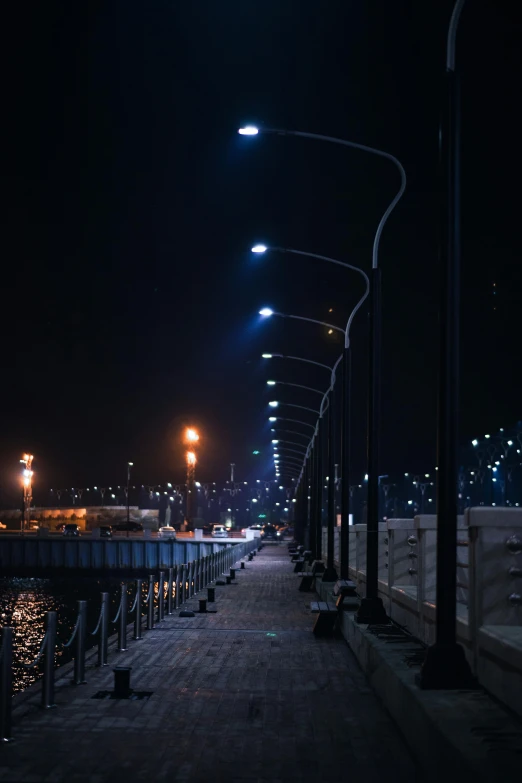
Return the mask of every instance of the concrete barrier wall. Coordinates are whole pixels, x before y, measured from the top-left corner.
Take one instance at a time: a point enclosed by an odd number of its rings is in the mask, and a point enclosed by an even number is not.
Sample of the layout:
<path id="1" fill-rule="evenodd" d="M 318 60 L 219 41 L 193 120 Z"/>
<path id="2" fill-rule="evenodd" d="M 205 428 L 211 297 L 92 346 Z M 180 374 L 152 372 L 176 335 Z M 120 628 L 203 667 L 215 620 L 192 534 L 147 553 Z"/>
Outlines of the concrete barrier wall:
<path id="1" fill-rule="evenodd" d="M 463 647 L 472 669 L 486 689 L 517 713 L 522 715 L 522 509 L 479 507 L 468 509 L 458 520 L 456 543 L 457 551 L 457 639 Z M 414 520 L 390 519 L 379 529 L 379 592 L 389 616 L 426 644 L 431 645 L 435 640 L 436 617 L 437 517 L 433 515 L 419 515 Z M 360 594 L 364 596 L 366 577 L 366 525 L 355 525 L 350 530 L 349 575 L 358 585 Z"/>
<path id="2" fill-rule="evenodd" d="M 38 537 L 34 536 L 22 538 L 3 536 L 0 541 L 0 570 L 4 575 L 31 576 L 45 575 L 49 576 L 58 572 L 103 572 L 116 574 L 124 572 L 146 573 L 192 561 L 217 551 L 221 548 L 234 545 L 229 541 L 179 541 L 175 540 L 117 539 L 109 540 L 85 538 Z"/>

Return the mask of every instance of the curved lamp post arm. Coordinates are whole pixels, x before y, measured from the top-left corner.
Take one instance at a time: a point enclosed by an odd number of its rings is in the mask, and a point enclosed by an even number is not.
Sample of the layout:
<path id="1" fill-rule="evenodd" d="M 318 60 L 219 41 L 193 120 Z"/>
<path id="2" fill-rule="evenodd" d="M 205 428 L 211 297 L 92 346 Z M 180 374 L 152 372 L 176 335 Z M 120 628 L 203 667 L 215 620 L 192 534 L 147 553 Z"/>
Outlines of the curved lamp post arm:
<path id="1" fill-rule="evenodd" d="M 300 409 L 305 410 L 312 413 L 317 415 L 321 415 L 321 412 L 317 410 L 307 407 L 295 404 L 282 402 L 279 402 L 278 405 L 283 405 L 288 407 L 292 407 Z"/>
<path id="2" fill-rule="evenodd" d="M 374 240 L 372 256 L 372 268 L 378 268 L 378 252 L 381 234 L 388 218 L 405 191 L 406 185 L 406 174 L 402 165 L 398 159 L 391 154 L 381 150 L 354 142 L 324 135 L 298 131 L 292 131 L 284 129 L 264 128 L 257 128 L 258 132 L 263 133 L 273 133 L 285 136 L 293 136 L 306 138 L 338 144 L 356 149 L 382 157 L 393 162 L 399 171 L 401 181 L 399 190 L 387 208 L 378 225 Z"/>
<path id="3" fill-rule="evenodd" d="M 280 428 L 272 428 L 273 432 L 275 433 L 280 432 L 290 434 L 293 436 L 299 436 L 305 438 L 308 442 L 310 438 L 307 434 L 299 432 L 300 431 L 295 430 Z"/>
<path id="4" fill-rule="evenodd" d="M 274 448 L 275 450 L 279 449 L 280 445 L 280 444 L 287 445 L 291 445 L 300 447 L 303 451 L 306 451 L 307 447 L 307 445 L 297 442 L 279 439 L 277 444 L 274 444 Z"/>
<path id="5" fill-rule="evenodd" d="M 340 327 L 333 325 L 329 323 L 318 320 L 300 316 L 285 314 L 275 311 L 271 314 L 279 317 L 302 321 L 318 325 L 340 332 L 344 334 L 344 330 Z"/>
<path id="6" fill-rule="evenodd" d="M 322 255 L 303 251 L 291 248 L 273 247 L 268 246 L 267 251 L 271 250 L 283 253 L 289 253 L 332 263 L 349 269 L 358 273 L 364 278 L 365 284 L 365 292 L 352 311 L 348 320 L 345 332 L 345 347 L 349 347 L 349 336 L 351 325 L 356 314 L 368 297 L 370 288 L 370 283 L 368 275 L 359 267 Z"/>
<path id="7" fill-rule="evenodd" d="M 322 396 L 324 395 L 324 391 L 323 391 L 310 387 L 304 385 L 287 382 L 278 381 L 272 382 L 268 381 L 266 385 L 284 385 L 307 390 L 321 395 Z"/>
<path id="8" fill-rule="evenodd" d="M 452 13 L 448 30 L 447 43 L 447 50 L 446 67 L 448 71 L 455 71 L 455 60 L 456 38 L 457 30 L 465 0 L 457 0 Z"/>
<path id="9" fill-rule="evenodd" d="M 299 420 L 291 419 L 293 418 L 279 417 L 271 417 L 276 421 L 285 421 L 295 423 L 305 426 L 313 430 L 315 430 L 315 425 L 310 424 L 310 423 Z"/>
<path id="10" fill-rule="evenodd" d="M 327 365 L 318 362 L 303 358 L 299 357 L 275 353 L 273 354 L 263 354 L 261 358 L 280 358 L 296 360 L 317 366 L 325 369 L 331 372 L 331 367 Z"/>

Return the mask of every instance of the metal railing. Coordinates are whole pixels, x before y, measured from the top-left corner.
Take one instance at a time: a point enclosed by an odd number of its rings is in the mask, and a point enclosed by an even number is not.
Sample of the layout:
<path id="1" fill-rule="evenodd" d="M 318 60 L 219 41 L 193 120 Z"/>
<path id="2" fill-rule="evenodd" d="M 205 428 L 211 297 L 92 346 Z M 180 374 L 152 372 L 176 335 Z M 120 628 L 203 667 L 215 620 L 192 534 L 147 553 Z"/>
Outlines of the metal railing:
<path id="1" fill-rule="evenodd" d="M 97 638 L 97 667 L 108 666 L 109 638 L 109 625 L 117 626 L 117 652 L 126 652 L 128 627 L 132 622 L 134 627 L 133 641 L 142 639 L 144 602 L 146 608 L 146 630 L 151 630 L 165 619 L 165 608 L 169 616 L 197 593 L 212 584 L 223 572 L 260 546 L 256 539 L 223 548 L 217 552 L 188 563 L 168 568 L 167 579 L 165 570 L 149 575 L 147 596 L 143 601 L 143 578 L 135 579 L 135 596 L 130 611 L 128 607 L 129 600 L 128 583 L 121 584 L 118 608 L 114 619 L 110 619 L 109 593 L 101 592 L 100 609 L 96 626 L 89 636 Z M 45 633 L 38 653 L 31 663 L 13 664 L 13 627 L 3 627 L 0 645 L 0 741 L 10 741 L 12 732 L 12 699 L 13 665 L 29 669 L 37 668 L 43 659 L 41 706 L 45 710 L 54 707 L 55 671 L 55 658 L 57 646 L 57 612 L 48 611 L 45 618 Z M 78 601 L 76 621 L 70 639 L 61 648 L 73 648 L 74 671 L 72 685 L 78 685 L 86 683 L 87 601 Z"/>

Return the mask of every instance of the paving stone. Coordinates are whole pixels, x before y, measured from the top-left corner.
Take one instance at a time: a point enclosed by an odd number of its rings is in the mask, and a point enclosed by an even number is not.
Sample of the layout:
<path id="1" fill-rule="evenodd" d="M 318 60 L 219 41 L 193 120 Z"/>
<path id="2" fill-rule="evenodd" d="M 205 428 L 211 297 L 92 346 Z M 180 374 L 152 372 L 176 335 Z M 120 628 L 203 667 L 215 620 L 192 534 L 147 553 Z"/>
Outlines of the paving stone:
<path id="1" fill-rule="evenodd" d="M 99 783 L 154 781 L 253 783 L 321 780 L 338 783 L 347 779 L 392 783 L 421 781 L 404 742 L 370 688 L 344 639 L 316 639 L 312 633 L 313 619 L 309 609 L 310 595 L 301 594 L 284 545 L 266 547 L 238 574 L 236 586 L 216 588 L 216 613 L 189 618 L 169 617 L 137 642 L 130 641 L 127 652 L 113 655 L 108 668 L 87 667 L 87 684 L 75 689 L 64 680 L 56 688 L 57 710 L 45 712 L 35 710 L 25 715 L 14 727 L 15 742 L 2 748 L 0 779 L 14 783 L 38 782 Z M 148 701 L 92 701 L 93 693 L 113 687 L 112 665 L 132 665 L 131 687 L 154 692 Z M 198 609 L 198 597 L 187 601 L 186 608 Z"/>

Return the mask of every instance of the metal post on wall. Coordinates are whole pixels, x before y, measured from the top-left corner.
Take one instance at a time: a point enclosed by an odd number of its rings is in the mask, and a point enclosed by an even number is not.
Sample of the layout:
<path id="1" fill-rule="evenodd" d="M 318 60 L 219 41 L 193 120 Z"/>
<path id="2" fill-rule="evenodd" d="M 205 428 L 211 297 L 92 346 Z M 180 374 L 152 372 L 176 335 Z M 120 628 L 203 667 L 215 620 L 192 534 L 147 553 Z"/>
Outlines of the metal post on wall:
<path id="1" fill-rule="evenodd" d="M 158 610 L 157 614 L 158 618 L 158 622 L 161 623 L 164 619 L 164 583 L 165 585 L 164 571 L 159 571 L 158 594 Z"/>
<path id="2" fill-rule="evenodd" d="M 335 489 L 335 450 L 334 427 L 334 393 L 332 389 L 329 396 L 329 405 L 327 413 L 328 419 L 328 479 L 327 502 L 328 517 L 327 518 L 327 562 L 325 571 L 323 575 L 323 582 L 335 582 L 337 579 L 337 573 L 334 563 L 334 532 L 336 524 Z"/>

